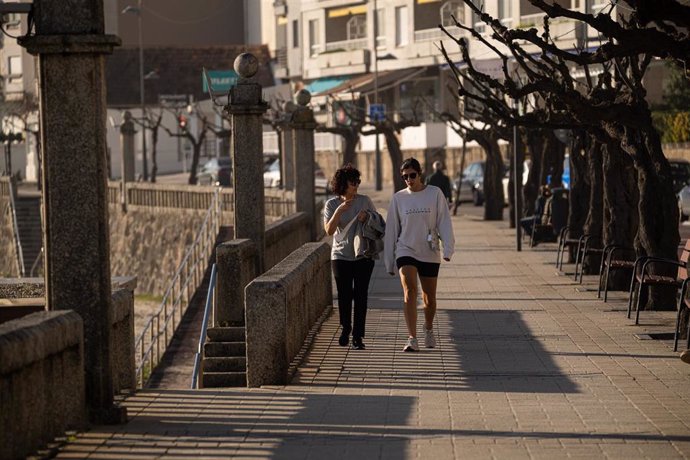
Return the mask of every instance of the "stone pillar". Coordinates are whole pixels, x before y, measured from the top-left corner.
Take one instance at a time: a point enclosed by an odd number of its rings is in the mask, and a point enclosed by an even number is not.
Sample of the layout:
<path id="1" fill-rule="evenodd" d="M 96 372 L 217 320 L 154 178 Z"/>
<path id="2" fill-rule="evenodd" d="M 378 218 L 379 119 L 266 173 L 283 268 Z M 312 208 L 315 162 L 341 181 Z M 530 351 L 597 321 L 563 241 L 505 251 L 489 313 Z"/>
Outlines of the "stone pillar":
<path id="1" fill-rule="evenodd" d="M 281 138 L 282 155 L 281 162 L 281 184 L 283 189 L 292 191 L 294 188 L 295 177 L 294 162 L 294 152 L 293 131 L 290 129 L 283 129 L 280 134 Z"/>
<path id="2" fill-rule="evenodd" d="M 110 330 L 112 317 L 107 193 L 106 128 L 106 107 L 104 69 L 104 56 L 121 43 L 118 37 L 104 34 L 103 0 L 71 0 L 67 9 L 63 0 L 33 0 L 36 35 L 19 38 L 19 42 L 30 53 L 38 56 L 43 189 L 46 304 L 49 310 L 74 310 L 82 317 L 84 324 L 85 391 L 90 420 L 95 423 L 119 422 L 127 413 L 113 405 L 113 384 L 110 349 Z"/>
<path id="3" fill-rule="evenodd" d="M 303 89 L 296 93 L 295 98 L 297 106 L 290 116 L 289 128 L 293 133 L 293 149 L 295 156 L 295 190 L 296 212 L 306 212 L 311 223 L 311 242 L 316 239 L 316 223 L 314 173 L 315 150 L 314 145 L 314 132 L 316 125 L 313 114 L 313 110 L 307 106 L 311 98 L 310 92 Z"/>
<path id="4" fill-rule="evenodd" d="M 126 183 L 135 181 L 135 141 L 134 137 L 136 132 L 130 111 L 125 111 L 124 116 L 124 120 L 120 127 L 121 161 L 121 204 L 123 213 L 127 211 L 127 205 L 128 193 Z"/>
<path id="5" fill-rule="evenodd" d="M 129 111 L 125 111 L 124 116 L 124 120 L 120 127 L 120 137 L 122 157 L 121 168 L 123 182 L 131 182 L 135 181 L 135 143 L 134 145 L 136 131 L 132 120 L 132 116 Z"/>
<path id="6" fill-rule="evenodd" d="M 230 91 L 230 102 L 225 108 L 226 113 L 231 115 L 232 134 L 231 151 L 233 162 L 234 186 L 234 232 L 237 239 L 245 238 L 250 239 L 255 243 L 257 252 L 256 265 L 257 275 L 264 272 L 265 237 L 265 213 L 263 175 L 263 125 L 262 118 L 267 108 L 266 102 L 262 100 L 262 86 L 250 80 L 258 71 L 258 60 L 251 53 L 243 53 L 235 59 L 234 68 L 239 77 L 237 84 Z"/>

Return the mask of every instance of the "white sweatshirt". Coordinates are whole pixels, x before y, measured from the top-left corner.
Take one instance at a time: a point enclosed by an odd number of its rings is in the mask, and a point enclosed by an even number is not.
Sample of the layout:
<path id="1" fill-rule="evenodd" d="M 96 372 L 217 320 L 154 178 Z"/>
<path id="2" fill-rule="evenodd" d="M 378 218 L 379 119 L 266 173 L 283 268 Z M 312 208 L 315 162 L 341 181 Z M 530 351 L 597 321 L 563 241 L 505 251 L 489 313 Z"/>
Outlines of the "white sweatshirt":
<path id="1" fill-rule="evenodd" d="M 447 202 L 442 192 L 438 187 L 427 185 L 424 189 L 418 192 L 413 192 L 406 188 L 394 194 L 388 210 L 385 236 L 384 257 L 387 272 L 392 273 L 397 272 L 396 259 L 401 257 L 408 256 L 422 262 L 441 263 L 440 250 L 431 250 L 428 240 L 429 233 L 437 233 L 443 243 L 443 257 L 450 259 L 454 253 L 455 242 L 449 210 Z"/>

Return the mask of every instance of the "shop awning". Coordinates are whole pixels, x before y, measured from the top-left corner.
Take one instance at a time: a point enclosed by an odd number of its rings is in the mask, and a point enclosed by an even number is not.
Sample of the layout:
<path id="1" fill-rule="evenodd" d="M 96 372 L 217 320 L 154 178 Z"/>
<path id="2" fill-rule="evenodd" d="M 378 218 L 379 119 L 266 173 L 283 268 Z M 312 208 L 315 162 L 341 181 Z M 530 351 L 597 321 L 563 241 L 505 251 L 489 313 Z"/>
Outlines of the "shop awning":
<path id="1" fill-rule="evenodd" d="M 348 93 L 372 94 L 375 90 L 376 83 L 378 86 L 378 90 L 382 91 L 398 85 L 403 82 L 410 80 L 423 73 L 427 70 L 427 66 L 418 68 L 413 68 L 384 71 L 378 72 L 378 81 L 375 83 L 374 73 L 370 73 L 350 78 L 339 85 L 331 87 L 330 89 L 322 92 L 329 94 Z"/>
<path id="2" fill-rule="evenodd" d="M 350 79 L 350 76 L 334 76 L 330 77 L 326 77 L 317 79 L 311 82 L 306 85 L 306 89 L 312 94 L 316 94 L 326 92 L 335 87 L 340 85 L 344 82 Z"/>

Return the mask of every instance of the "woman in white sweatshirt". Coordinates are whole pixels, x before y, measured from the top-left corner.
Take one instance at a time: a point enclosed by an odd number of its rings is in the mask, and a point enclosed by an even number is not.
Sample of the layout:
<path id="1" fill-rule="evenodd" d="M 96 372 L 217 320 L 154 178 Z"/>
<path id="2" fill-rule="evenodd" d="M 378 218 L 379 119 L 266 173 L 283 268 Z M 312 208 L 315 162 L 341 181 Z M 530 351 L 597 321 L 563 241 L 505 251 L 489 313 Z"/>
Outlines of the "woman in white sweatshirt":
<path id="1" fill-rule="evenodd" d="M 388 210 L 384 249 L 386 270 L 389 274 L 394 275 L 396 267 L 399 272 L 404 293 L 404 314 L 409 336 L 403 351 L 418 351 L 417 330 L 417 277 L 419 277 L 423 296 L 425 323 L 425 346 L 433 349 L 436 345 L 436 339 L 433 332 L 433 322 L 436 311 L 436 296 L 437 280 L 441 259 L 439 238 L 442 242 L 443 259 L 449 262 L 454 252 L 454 236 L 447 202 L 441 190 L 433 185 L 423 185 L 420 162 L 413 158 L 409 158 L 403 161 L 400 171 L 407 187 L 394 194 Z"/>

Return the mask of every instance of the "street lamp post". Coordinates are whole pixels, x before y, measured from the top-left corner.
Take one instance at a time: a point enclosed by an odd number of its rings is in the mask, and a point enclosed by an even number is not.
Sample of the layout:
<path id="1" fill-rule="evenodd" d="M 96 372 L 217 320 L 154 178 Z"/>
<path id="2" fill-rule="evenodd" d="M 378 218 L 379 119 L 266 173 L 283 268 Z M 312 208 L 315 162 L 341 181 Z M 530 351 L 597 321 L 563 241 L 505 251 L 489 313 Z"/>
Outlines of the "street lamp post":
<path id="1" fill-rule="evenodd" d="M 145 101 L 144 76 L 144 63 L 143 42 L 142 19 L 142 6 L 143 0 L 138 0 L 138 3 L 136 7 L 128 6 L 123 9 L 121 13 L 131 13 L 137 15 L 138 25 L 138 40 L 139 62 L 139 82 L 140 104 L 142 115 L 142 154 L 143 178 L 146 182 L 148 178 L 147 146 L 146 141 L 146 124 Z"/>
<path id="2" fill-rule="evenodd" d="M 378 30 L 377 0 L 374 0 L 373 25 L 373 29 L 374 41 L 373 45 L 374 53 L 374 101 L 378 109 L 379 100 L 378 87 L 378 48 L 377 44 Z M 375 138 L 375 189 L 378 191 L 382 190 L 382 173 L 381 156 L 379 140 L 379 133 L 376 131 Z M 379 111 L 376 112 L 376 121 L 379 121 Z"/>

